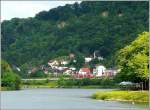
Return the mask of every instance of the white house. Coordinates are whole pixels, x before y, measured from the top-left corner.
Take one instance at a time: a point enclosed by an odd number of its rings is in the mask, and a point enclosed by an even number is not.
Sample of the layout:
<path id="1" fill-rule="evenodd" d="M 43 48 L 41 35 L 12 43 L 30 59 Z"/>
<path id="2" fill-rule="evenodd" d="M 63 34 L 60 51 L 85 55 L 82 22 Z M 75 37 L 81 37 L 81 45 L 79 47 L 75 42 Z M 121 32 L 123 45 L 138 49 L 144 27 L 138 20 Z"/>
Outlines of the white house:
<path id="1" fill-rule="evenodd" d="M 96 73 L 97 78 L 98 77 L 103 76 L 103 73 L 104 75 L 106 68 L 102 65 L 98 65 L 100 66 L 96 66 L 96 71 L 95 69 Z"/>
<path id="2" fill-rule="evenodd" d="M 68 61 L 61 61 L 62 66 L 63 65 L 67 65 L 68 63 Z"/>
<path id="3" fill-rule="evenodd" d="M 69 69 L 73 71 L 77 70 L 76 69 L 75 67 L 70 67 Z"/>
<path id="4" fill-rule="evenodd" d="M 100 56 L 99 55 L 98 60 L 104 60 L 104 58 Z"/>
<path id="5" fill-rule="evenodd" d="M 58 64 L 60 63 L 56 60 L 51 60 L 48 62 L 48 66 L 49 65 L 52 67 L 60 65 Z"/>
<path id="6" fill-rule="evenodd" d="M 85 63 L 87 63 L 91 61 L 93 59 L 89 57 L 85 57 Z"/>
<path id="7" fill-rule="evenodd" d="M 72 71 L 70 69 L 66 69 L 68 70 L 64 71 L 64 74 L 69 75 L 71 75 Z"/>

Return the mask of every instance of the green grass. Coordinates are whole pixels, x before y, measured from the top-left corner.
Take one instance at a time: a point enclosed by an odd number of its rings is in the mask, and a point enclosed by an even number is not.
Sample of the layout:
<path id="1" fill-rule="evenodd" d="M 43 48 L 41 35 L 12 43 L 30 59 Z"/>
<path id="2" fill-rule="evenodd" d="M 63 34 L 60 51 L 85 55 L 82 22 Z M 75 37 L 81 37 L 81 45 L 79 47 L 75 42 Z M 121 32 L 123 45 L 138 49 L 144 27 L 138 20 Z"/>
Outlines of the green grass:
<path id="1" fill-rule="evenodd" d="M 33 82 L 29 81 L 30 83 L 29 84 L 27 83 L 28 84 L 24 83 L 22 84 L 22 88 L 26 87 L 29 88 L 54 88 L 58 87 L 57 81 L 47 81 L 49 82 L 41 81 L 35 81 Z"/>
<path id="2" fill-rule="evenodd" d="M 107 100 L 122 101 L 131 101 L 139 103 L 141 102 L 141 103 L 145 102 L 143 103 L 148 103 L 149 98 L 148 93 L 149 95 L 148 91 L 110 91 L 106 92 L 108 91 L 103 92 L 99 91 L 101 92 L 97 92 L 94 94 L 92 96 L 93 99 Z"/>
<path id="3" fill-rule="evenodd" d="M 0 91 L 5 91 L 16 90 L 14 88 L 10 87 L 0 87 Z"/>
<path id="4" fill-rule="evenodd" d="M 79 88 L 88 89 L 112 89 L 116 88 L 115 89 L 119 87 L 114 85 L 114 86 L 107 85 L 109 86 L 103 85 L 89 85 L 87 86 L 82 86 Z"/>
<path id="5" fill-rule="evenodd" d="M 42 80 L 30 80 L 22 81 L 22 88 L 77 88 L 90 89 L 105 88 L 116 88 L 118 87 L 114 84 L 112 85 L 108 85 L 104 84 L 102 85 L 98 84 L 100 80 L 98 79 L 90 79 L 74 80 L 75 81 L 71 80 L 64 80 L 66 81 L 62 80 L 60 85 L 60 81 L 56 80 L 49 80 L 46 79 Z M 86 83 L 89 83 L 89 82 L 93 83 L 92 82 L 96 85 L 91 85 Z M 84 84 L 85 82 L 86 84 Z"/>

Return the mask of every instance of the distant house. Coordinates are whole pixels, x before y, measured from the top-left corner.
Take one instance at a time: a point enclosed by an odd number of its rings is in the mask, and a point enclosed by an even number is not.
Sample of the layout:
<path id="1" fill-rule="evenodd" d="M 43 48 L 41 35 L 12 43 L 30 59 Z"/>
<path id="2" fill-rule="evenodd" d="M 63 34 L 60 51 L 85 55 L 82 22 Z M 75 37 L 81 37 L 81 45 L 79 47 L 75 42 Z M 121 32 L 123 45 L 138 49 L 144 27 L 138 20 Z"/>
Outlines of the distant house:
<path id="1" fill-rule="evenodd" d="M 105 72 L 106 68 L 102 65 L 97 65 L 93 72 L 94 75 L 95 73 L 95 76 L 99 77 L 103 76 L 103 75 Z"/>
<path id="2" fill-rule="evenodd" d="M 43 71 L 45 72 L 43 73 L 48 74 L 48 71 L 46 70 Z"/>
<path id="3" fill-rule="evenodd" d="M 60 66 L 56 68 L 60 71 L 63 71 L 67 69 L 69 67 L 64 67 Z"/>
<path id="4" fill-rule="evenodd" d="M 104 58 L 100 56 L 96 58 L 98 58 L 98 60 L 104 60 Z"/>
<path id="5" fill-rule="evenodd" d="M 69 56 L 70 59 L 74 59 L 75 57 L 76 56 L 72 53 L 70 53 Z"/>
<path id="6" fill-rule="evenodd" d="M 94 77 L 92 73 L 91 75 L 91 72 L 90 68 L 81 68 L 78 73 L 77 77 L 80 78 L 90 78 Z"/>
<path id="7" fill-rule="evenodd" d="M 34 67 L 32 68 L 29 70 L 28 69 L 28 74 L 34 73 L 39 70 L 37 69 L 39 68 Z"/>
<path id="8" fill-rule="evenodd" d="M 89 68 L 82 68 L 79 70 L 79 74 L 85 75 L 86 74 L 90 74 L 91 72 Z"/>
<path id="9" fill-rule="evenodd" d="M 85 57 L 85 63 L 89 63 L 93 58 L 89 57 Z"/>
<path id="10" fill-rule="evenodd" d="M 76 68 L 72 67 L 65 69 L 63 73 L 67 75 L 71 75 L 76 74 Z"/>
<path id="11" fill-rule="evenodd" d="M 70 67 L 69 69 L 73 71 L 77 70 L 76 69 L 75 67 Z"/>
<path id="12" fill-rule="evenodd" d="M 47 67 L 43 67 L 42 69 L 46 75 L 47 74 L 49 73 L 49 68 Z"/>
<path id="13" fill-rule="evenodd" d="M 60 63 L 56 60 L 50 60 L 48 63 L 49 66 L 53 67 L 54 66 L 58 66 L 59 64 Z"/>
<path id="14" fill-rule="evenodd" d="M 61 61 L 61 63 L 60 61 L 61 65 L 67 65 L 68 63 L 68 61 Z"/>
<path id="15" fill-rule="evenodd" d="M 67 75 L 71 75 L 72 74 L 72 70 L 68 69 L 66 69 L 63 74 Z"/>
<path id="16" fill-rule="evenodd" d="M 104 76 L 111 77 L 115 76 L 120 70 L 114 69 L 107 69 L 104 74 Z"/>

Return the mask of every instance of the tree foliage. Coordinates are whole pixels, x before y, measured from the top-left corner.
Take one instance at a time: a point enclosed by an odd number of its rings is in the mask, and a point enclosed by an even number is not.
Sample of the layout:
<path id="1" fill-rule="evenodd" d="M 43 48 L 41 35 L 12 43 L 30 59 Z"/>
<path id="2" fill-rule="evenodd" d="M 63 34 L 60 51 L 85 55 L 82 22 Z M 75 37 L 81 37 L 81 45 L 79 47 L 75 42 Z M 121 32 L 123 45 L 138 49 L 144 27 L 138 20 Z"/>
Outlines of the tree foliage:
<path id="1" fill-rule="evenodd" d="M 136 82 L 143 81 L 148 79 L 148 38 L 149 34 L 148 32 L 144 32 L 138 36 L 138 38 L 129 45 L 119 51 L 117 55 L 118 56 L 117 61 L 117 62 L 119 66 L 120 69 L 121 67 L 121 71 L 119 75 L 118 73 L 118 78 L 119 76 L 121 80 L 132 81 Z"/>
<path id="2" fill-rule="evenodd" d="M 1 71 L 2 69 L 1 74 L 2 72 L 1 77 L 2 81 L 1 79 L 2 86 L 9 87 L 12 89 L 19 89 L 20 87 L 20 85 L 21 81 L 19 76 L 13 72 L 11 68 L 7 62 L 3 60 L 1 62 Z"/>

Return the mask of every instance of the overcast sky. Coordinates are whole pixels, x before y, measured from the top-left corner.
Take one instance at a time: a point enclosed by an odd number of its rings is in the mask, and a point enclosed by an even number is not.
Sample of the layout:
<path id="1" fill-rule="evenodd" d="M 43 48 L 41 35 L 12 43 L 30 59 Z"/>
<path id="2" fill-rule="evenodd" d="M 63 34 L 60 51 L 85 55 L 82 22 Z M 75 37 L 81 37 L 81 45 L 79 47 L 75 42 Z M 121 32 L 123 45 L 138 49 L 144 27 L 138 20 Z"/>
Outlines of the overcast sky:
<path id="1" fill-rule="evenodd" d="M 58 6 L 64 6 L 66 4 L 72 4 L 76 2 L 74 1 L 1 1 L 1 21 L 6 20 L 10 20 L 12 18 L 16 17 L 21 18 L 34 17 L 35 15 L 36 14 L 41 11 L 46 10 L 48 10 L 54 8 Z M 78 2 L 80 2 L 79 0 Z"/>

